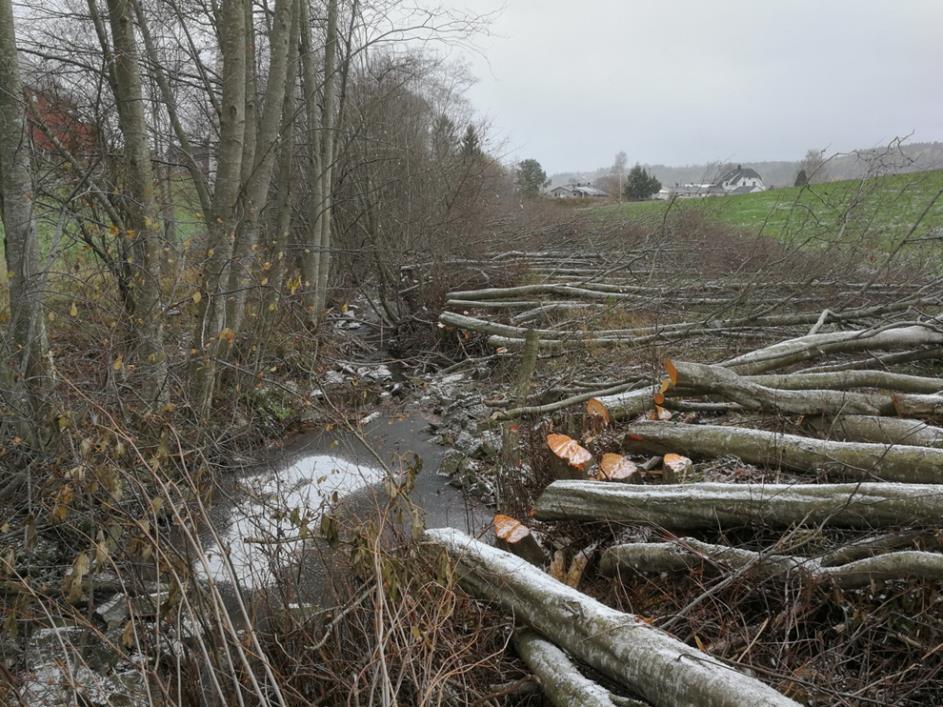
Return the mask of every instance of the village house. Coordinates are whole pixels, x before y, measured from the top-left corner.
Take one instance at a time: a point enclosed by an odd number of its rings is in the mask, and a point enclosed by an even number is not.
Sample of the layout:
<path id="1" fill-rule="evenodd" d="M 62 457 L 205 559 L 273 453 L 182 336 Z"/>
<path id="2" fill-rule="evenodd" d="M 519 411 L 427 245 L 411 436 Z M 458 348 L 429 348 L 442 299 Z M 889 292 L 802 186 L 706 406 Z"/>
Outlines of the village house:
<path id="1" fill-rule="evenodd" d="M 549 194 L 555 198 L 566 199 L 599 198 L 603 198 L 608 197 L 608 193 L 587 184 L 571 184 L 558 186 L 550 190 Z"/>
<path id="2" fill-rule="evenodd" d="M 761 176 L 754 170 L 750 168 L 745 168 L 741 165 L 737 165 L 737 167 L 724 173 L 713 183 L 712 187 L 717 188 L 725 194 L 740 194 L 764 191 L 766 188 Z"/>

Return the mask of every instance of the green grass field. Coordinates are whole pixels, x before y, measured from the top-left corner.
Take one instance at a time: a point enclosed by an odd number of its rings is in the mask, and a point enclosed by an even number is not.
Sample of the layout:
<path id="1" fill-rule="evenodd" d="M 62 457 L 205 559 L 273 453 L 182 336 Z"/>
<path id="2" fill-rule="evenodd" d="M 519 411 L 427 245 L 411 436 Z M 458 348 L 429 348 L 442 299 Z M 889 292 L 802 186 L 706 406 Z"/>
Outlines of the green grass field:
<path id="1" fill-rule="evenodd" d="M 805 239 L 827 242 L 837 238 L 869 241 L 888 250 L 908 235 L 915 222 L 919 222 L 907 247 L 916 251 L 925 247 L 938 252 L 943 242 L 943 196 L 936 198 L 943 186 L 943 170 L 893 175 L 860 180 L 838 181 L 801 188 L 792 187 L 745 195 L 696 199 L 678 200 L 669 208 L 683 210 L 698 210 L 740 231 L 767 235 L 792 242 Z M 601 221 L 624 218 L 646 222 L 661 221 L 670 205 L 662 200 L 630 203 L 601 205 L 593 209 L 593 215 Z M 921 218 L 924 210 L 932 203 L 929 211 Z"/>

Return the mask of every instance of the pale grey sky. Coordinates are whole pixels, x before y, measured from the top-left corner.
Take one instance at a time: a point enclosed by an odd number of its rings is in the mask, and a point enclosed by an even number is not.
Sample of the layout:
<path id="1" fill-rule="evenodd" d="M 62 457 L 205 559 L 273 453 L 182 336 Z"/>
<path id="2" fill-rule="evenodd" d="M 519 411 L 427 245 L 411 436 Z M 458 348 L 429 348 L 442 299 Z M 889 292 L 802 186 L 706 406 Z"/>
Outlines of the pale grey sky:
<path id="1" fill-rule="evenodd" d="M 800 159 L 810 146 L 839 151 L 880 145 L 913 131 L 912 141 L 942 140 L 943 132 L 943 0 L 448 0 L 448 4 L 478 13 L 502 8 L 491 26 L 492 35 L 476 40 L 484 56 L 467 55 L 478 82 L 468 95 L 479 112 L 490 119 L 497 134 L 507 139 L 508 160 L 535 157 L 549 173 L 608 165 L 617 151 L 624 148 L 630 162 L 683 164 L 722 160 Z"/>

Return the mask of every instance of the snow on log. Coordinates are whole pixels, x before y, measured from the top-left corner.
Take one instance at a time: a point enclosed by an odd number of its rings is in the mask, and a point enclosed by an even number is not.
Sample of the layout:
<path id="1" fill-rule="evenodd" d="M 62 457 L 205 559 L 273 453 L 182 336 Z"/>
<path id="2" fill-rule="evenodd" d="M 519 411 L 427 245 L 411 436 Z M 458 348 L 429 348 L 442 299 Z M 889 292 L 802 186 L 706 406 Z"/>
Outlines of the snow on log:
<path id="1" fill-rule="evenodd" d="M 748 463 L 806 471 L 818 469 L 840 470 L 848 476 L 914 483 L 943 483 L 943 450 L 909 445 L 889 445 L 870 443 L 838 442 L 766 431 L 716 425 L 698 425 L 672 422 L 638 421 L 627 426 L 624 444 L 628 450 L 653 453 L 682 452 L 691 457 L 710 458 L 733 454 Z"/>
<path id="2" fill-rule="evenodd" d="M 793 705 L 798 704 L 756 679 L 742 674 L 711 656 L 628 614 L 613 609 L 552 578 L 519 558 L 475 540 L 458 530 L 444 528 L 425 531 L 424 538 L 427 543 L 444 551 L 455 566 L 460 586 L 472 595 L 497 605 L 536 630 L 578 660 L 596 669 L 657 706 L 724 707 L 747 704 L 756 706 Z"/>
<path id="3" fill-rule="evenodd" d="M 681 538 L 671 542 L 621 544 L 605 549 L 599 566 L 606 573 L 613 574 L 621 570 L 632 570 L 640 573 L 686 571 L 706 563 L 732 570 L 749 570 L 752 576 L 766 578 L 789 574 L 813 582 L 830 582 L 843 589 L 855 589 L 867 586 L 874 580 L 917 579 L 943 580 L 943 554 L 920 551 L 905 551 L 891 552 L 832 566 L 824 566 L 816 559 L 797 556 L 772 554 L 708 543 L 691 538 Z"/>
<path id="4" fill-rule="evenodd" d="M 876 350 L 911 349 L 919 346 L 943 343 L 943 333 L 929 324 L 918 324 L 874 330 L 861 330 L 809 335 L 788 340 L 729 359 L 723 365 L 745 375 L 757 374 L 821 356 L 828 353 Z"/>
<path id="5" fill-rule="evenodd" d="M 752 484 L 702 483 L 644 486 L 593 481 L 557 481 L 547 487 L 536 502 L 536 517 L 541 520 L 600 521 L 649 525 L 676 530 L 728 527 L 787 527 L 797 524 L 822 524 L 834 527 L 861 528 L 881 528 L 911 525 L 937 526 L 943 514 L 943 486 L 879 482 L 804 485 L 786 484 Z"/>
<path id="6" fill-rule="evenodd" d="M 805 418 L 804 425 L 822 435 L 842 441 L 872 442 L 884 444 L 904 445 L 943 448 L 943 428 L 929 425 L 919 420 L 901 418 L 855 415 L 841 415 L 834 419 L 821 417 Z"/>

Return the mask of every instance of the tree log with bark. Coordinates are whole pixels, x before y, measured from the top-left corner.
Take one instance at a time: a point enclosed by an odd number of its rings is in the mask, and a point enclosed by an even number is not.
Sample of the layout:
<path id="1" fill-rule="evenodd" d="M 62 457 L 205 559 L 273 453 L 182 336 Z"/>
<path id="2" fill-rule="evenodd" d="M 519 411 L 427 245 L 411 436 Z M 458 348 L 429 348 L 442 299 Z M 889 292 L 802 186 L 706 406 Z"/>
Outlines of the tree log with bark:
<path id="1" fill-rule="evenodd" d="M 424 539 L 428 545 L 443 552 L 455 567 L 460 586 L 475 597 L 493 603 L 535 629 L 576 658 L 625 686 L 654 705 L 704 707 L 742 705 L 793 705 L 798 704 L 756 679 L 742 674 L 699 650 L 688 646 L 660 630 L 628 614 L 613 609 L 556 580 L 519 558 L 475 540 L 457 530 L 444 528 L 425 531 Z"/>
<path id="2" fill-rule="evenodd" d="M 784 484 L 732 484 L 709 482 L 688 484 L 643 486 L 592 481 L 555 481 L 547 487 L 536 502 L 536 517 L 541 520 L 598 521 L 643 524 L 678 530 L 742 527 L 787 527 L 798 524 L 821 524 L 833 527 L 858 528 L 880 528 L 906 526 L 936 526 L 943 515 L 943 486 L 878 482 L 804 485 Z"/>
<path id="3" fill-rule="evenodd" d="M 677 452 L 704 459 L 733 454 L 747 463 L 805 471 L 822 470 L 837 470 L 850 477 L 916 483 L 943 483 L 943 450 L 916 446 L 827 441 L 802 436 L 720 425 L 702 425 L 657 421 L 640 421 L 625 427 L 624 446 L 631 451 L 654 453 Z"/>
<path id="4" fill-rule="evenodd" d="M 829 582 L 843 589 L 855 589 L 867 586 L 873 581 L 891 579 L 943 579 L 943 554 L 919 551 L 897 551 L 855 560 L 844 564 L 825 566 L 814 558 L 760 552 L 708 543 L 692 538 L 681 538 L 672 542 L 620 544 L 606 549 L 602 556 L 600 566 L 603 571 L 611 574 L 621 570 L 650 573 L 685 571 L 707 564 L 723 569 L 749 570 L 752 575 L 764 578 L 792 575 L 811 582 Z"/>

